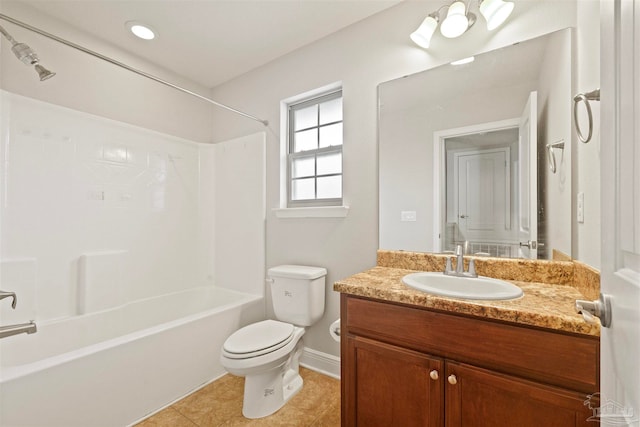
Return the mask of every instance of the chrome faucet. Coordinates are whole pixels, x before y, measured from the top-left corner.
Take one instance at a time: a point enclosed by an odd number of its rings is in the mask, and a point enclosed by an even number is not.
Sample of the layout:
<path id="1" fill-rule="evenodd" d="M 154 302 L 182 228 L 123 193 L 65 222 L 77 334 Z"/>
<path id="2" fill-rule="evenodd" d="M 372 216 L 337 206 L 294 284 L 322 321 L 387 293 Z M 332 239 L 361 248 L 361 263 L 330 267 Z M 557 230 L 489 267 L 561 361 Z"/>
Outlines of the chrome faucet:
<path id="1" fill-rule="evenodd" d="M 8 297 L 12 297 L 12 303 L 11 305 L 14 310 L 16 308 L 17 300 L 16 294 L 13 292 L 8 292 L 0 290 L 0 300 L 1 300 Z"/>
<path id="2" fill-rule="evenodd" d="M 37 328 L 34 320 L 27 323 L 4 326 L 0 326 L 0 339 L 6 337 L 23 333 L 31 334 L 37 332 Z M 0 291 L 0 300 L 10 297 L 12 298 L 12 303 L 11 305 L 14 310 L 16 308 L 17 300 L 16 294 L 13 292 Z"/>
<path id="3" fill-rule="evenodd" d="M 464 272 L 464 265 L 463 250 L 462 245 L 457 245 L 455 250 L 456 262 L 456 268 L 454 272 L 452 265 L 452 257 L 447 257 L 444 273 L 446 275 L 465 277 L 471 277 L 473 278 L 478 277 L 475 268 L 475 263 L 474 259 L 470 259 L 469 264 L 468 271 Z"/>
<path id="4" fill-rule="evenodd" d="M 6 337 L 23 333 L 31 334 L 37 332 L 37 328 L 35 322 L 31 321 L 30 322 L 21 324 L 12 325 L 4 326 L 0 327 L 0 339 Z"/>

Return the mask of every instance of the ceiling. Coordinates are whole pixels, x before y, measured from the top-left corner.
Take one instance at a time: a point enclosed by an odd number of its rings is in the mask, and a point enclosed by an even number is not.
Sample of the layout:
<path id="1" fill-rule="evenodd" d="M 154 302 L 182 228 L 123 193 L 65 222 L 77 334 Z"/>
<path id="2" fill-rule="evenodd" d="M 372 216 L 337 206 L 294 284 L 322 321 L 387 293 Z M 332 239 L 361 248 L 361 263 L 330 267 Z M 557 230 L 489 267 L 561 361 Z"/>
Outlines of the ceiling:
<path id="1" fill-rule="evenodd" d="M 398 3 L 399 0 L 136 0 L 18 0 L 22 4 L 26 4 L 58 19 L 189 79 L 206 87 L 213 87 L 249 71 Z M 156 31 L 157 37 L 152 41 L 139 40 L 126 30 L 125 23 L 132 20 L 146 23 Z"/>

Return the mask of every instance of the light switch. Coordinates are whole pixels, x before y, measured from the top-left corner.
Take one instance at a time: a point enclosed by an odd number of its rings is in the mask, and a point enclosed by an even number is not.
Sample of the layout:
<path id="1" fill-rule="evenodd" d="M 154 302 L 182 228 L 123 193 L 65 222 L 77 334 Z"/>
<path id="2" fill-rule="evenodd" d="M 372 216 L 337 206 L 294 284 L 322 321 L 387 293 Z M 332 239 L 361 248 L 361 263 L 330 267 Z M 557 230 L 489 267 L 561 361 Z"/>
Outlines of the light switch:
<path id="1" fill-rule="evenodd" d="M 410 222 L 416 221 L 416 211 L 401 211 L 401 221 L 406 222 L 412 221 Z"/>
<path id="2" fill-rule="evenodd" d="M 578 223 L 584 223 L 584 192 L 579 192 L 577 195 L 577 219 Z"/>

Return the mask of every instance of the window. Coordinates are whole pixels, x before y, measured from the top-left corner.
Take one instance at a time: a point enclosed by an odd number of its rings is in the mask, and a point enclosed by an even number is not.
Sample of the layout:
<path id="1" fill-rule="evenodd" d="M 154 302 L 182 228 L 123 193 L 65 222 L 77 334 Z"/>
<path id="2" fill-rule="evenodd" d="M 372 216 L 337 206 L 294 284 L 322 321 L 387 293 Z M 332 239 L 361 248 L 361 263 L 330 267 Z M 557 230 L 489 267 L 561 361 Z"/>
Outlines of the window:
<path id="1" fill-rule="evenodd" d="M 288 200 L 287 207 L 336 206 L 342 205 L 342 156 L 343 136 L 342 91 L 338 90 L 315 98 L 288 105 L 288 132 L 287 165 Z"/>

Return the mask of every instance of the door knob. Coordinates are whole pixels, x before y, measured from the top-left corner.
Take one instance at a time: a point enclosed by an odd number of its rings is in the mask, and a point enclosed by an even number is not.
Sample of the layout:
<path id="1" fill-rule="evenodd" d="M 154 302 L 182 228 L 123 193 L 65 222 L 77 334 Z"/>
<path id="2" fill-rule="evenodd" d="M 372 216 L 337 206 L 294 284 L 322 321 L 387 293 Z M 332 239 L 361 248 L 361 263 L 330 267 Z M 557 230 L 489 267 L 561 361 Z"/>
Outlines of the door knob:
<path id="1" fill-rule="evenodd" d="M 438 371 L 436 370 L 432 370 L 429 375 L 432 380 L 437 380 L 439 377 Z"/>
<path id="2" fill-rule="evenodd" d="M 526 242 L 521 242 L 518 244 L 522 247 L 527 247 L 530 249 L 537 249 L 538 243 L 537 241 L 532 241 L 530 240 Z"/>
<path id="3" fill-rule="evenodd" d="M 453 374 L 448 377 L 448 382 L 452 385 L 458 384 L 457 383 L 457 377 Z"/>
<path id="4" fill-rule="evenodd" d="M 575 308 L 577 312 L 582 314 L 587 323 L 595 323 L 595 317 L 599 318 L 600 322 L 603 327 L 609 327 L 611 323 L 611 306 L 609 297 L 601 293 L 599 299 L 594 301 L 578 300 L 575 301 Z"/>

